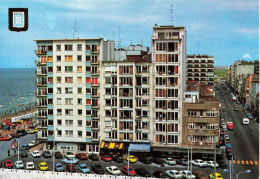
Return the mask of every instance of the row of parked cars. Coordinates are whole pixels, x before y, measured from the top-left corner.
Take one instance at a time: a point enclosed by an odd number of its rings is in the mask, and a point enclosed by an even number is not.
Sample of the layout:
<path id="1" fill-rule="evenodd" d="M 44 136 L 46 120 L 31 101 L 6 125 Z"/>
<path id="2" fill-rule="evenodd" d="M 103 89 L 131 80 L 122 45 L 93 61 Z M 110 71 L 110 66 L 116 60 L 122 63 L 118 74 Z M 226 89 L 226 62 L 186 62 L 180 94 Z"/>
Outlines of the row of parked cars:
<path id="1" fill-rule="evenodd" d="M 4 135 L 0 134 L 0 141 L 9 141 L 13 138 L 19 138 L 28 134 L 33 134 L 38 132 L 38 129 L 31 129 L 25 130 L 21 129 L 23 130 L 17 130 L 16 132 L 12 133 L 9 135 Z"/>

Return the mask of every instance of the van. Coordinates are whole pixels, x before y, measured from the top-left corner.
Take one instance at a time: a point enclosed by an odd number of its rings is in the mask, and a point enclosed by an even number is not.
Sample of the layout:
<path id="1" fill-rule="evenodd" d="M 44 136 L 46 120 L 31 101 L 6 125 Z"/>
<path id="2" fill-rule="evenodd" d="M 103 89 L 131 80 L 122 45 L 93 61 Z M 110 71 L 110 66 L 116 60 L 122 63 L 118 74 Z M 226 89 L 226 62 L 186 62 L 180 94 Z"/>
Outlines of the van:
<path id="1" fill-rule="evenodd" d="M 243 118 L 242 124 L 244 125 L 248 125 L 249 123 L 249 119 L 247 118 Z"/>

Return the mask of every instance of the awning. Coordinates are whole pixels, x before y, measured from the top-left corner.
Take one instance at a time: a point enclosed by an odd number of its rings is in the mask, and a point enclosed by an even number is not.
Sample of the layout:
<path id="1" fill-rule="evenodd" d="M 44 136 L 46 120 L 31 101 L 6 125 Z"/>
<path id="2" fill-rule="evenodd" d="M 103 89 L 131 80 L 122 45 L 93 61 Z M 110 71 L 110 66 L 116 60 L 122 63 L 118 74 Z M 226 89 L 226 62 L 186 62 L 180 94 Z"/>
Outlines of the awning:
<path id="1" fill-rule="evenodd" d="M 150 144 L 130 144 L 128 150 L 130 152 L 150 152 Z"/>
<path id="2" fill-rule="evenodd" d="M 100 148 L 108 148 L 109 144 L 110 143 L 104 142 L 102 142 Z"/>
<path id="3" fill-rule="evenodd" d="M 122 149 L 123 147 L 123 143 L 115 143 L 115 145 L 114 149 Z"/>
<path id="4" fill-rule="evenodd" d="M 114 149 L 115 145 L 115 143 L 110 143 L 108 147 L 108 149 Z"/>

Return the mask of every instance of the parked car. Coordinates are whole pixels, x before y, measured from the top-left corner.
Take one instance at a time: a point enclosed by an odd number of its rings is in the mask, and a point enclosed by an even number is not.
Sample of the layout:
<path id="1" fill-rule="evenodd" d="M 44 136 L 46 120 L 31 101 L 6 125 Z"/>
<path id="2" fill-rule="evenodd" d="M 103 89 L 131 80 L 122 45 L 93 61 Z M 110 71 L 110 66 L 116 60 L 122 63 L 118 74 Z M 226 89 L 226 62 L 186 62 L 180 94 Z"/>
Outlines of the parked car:
<path id="1" fill-rule="evenodd" d="M 95 165 L 91 165 L 91 170 L 97 174 L 104 174 L 104 170 L 101 165 L 97 165 L 99 164 Z"/>
<path id="2" fill-rule="evenodd" d="M 122 171 L 125 175 L 130 176 L 136 176 L 136 172 L 135 172 L 130 165 L 129 169 L 128 166 L 124 166 L 122 169 Z"/>
<path id="3" fill-rule="evenodd" d="M 176 160 L 172 159 L 174 158 L 168 157 L 164 159 L 164 162 L 167 164 L 171 165 L 175 165 L 176 164 Z"/>
<path id="4" fill-rule="evenodd" d="M 29 147 L 33 147 L 39 144 L 37 143 L 39 142 L 34 141 L 30 141 L 32 142 L 29 142 L 28 146 L 29 144 Z"/>
<path id="5" fill-rule="evenodd" d="M 74 157 L 75 159 L 75 155 L 71 152 L 66 152 L 64 156 L 66 158 L 73 158 Z"/>
<path id="6" fill-rule="evenodd" d="M 177 164 L 185 166 L 188 166 L 188 161 L 186 159 L 182 158 L 178 160 L 176 160 L 176 162 Z"/>
<path id="7" fill-rule="evenodd" d="M 164 163 L 164 160 L 161 158 L 154 158 L 152 159 L 153 163 L 158 164 L 160 165 Z"/>
<path id="8" fill-rule="evenodd" d="M 62 172 L 64 172 L 64 168 L 62 164 L 60 163 L 56 163 L 55 166 L 55 171 Z"/>
<path id="9" fill-rule="evenodd" d="M 67 164 L 66 166 L 66 170 L 70 172 L 76 172 L 76 170 L 74 164 Z"/>
<path id="10" fill-rule="evenodd" d="M 47 171 L 48 170 L 48 166 L 46 162 L 40 162 L 42 163 L 38 163 L 38 165 L 39 169 L 43 171 Z"/>
<path id="11" fill-rule="evenodd" d="M 20 150 L 20 157 L 25 158 L 23 157 L 28 157 L 28 153 L 27 152 L 29 151 L 25 150 Z"/>
<path id="12" fill-rule="evenodd" d="M 99 158 L 97 154 L 91 154 L 87 157 L 90 157 L 88 158 L 94 161 L 100 160 L 99 159 Z"/>
<path id="13" fill-rule="evenodd" d="M 29 145 L 27 144 L 23 144 L 20 146 L 20 150 L 29 150 Z"/>
<path id="14" fill-rule="evenodd" d="M 153 172 L 153 176 L 157 178 L 165 178 L 165 175 L 163 171 L 161 170 L 155 170 L 157 171 Z"/>
<path id="15" fill-rule="evenodd" d="M 61 153 L 62 152 L 56 151 L 54 155 L 55 155 L 55 159 L 62 159 L 63 157 Z"/>
<path id="16" fill-rule="evenodd" d="M 137 174 L 143 177 L 151 177 L 151 173 L 149 172 L 147 172 L 149 171 L 142 167 L 138 167 L 140 168 L 136 168 L 135 170 Z"/>
<path id="17" fill-rule="evenodd" d="M 112 155 L 112 160 L 116 162 L 116 163 L 120 163 L 123 162 L 123 158 L 119 155 Z"/>
<path id="18" fill-rule="evenodd" d="M 216 179 L 223 179 L 222 175 L 220 173 L 216 173 Z M 209 175 L 209 179 L 214 179 L 214 173 L 212 173 Z"/>
<path id="19" fill-rule="evenodd" d="M 224 162 L 219 162 L 219 167 L 222 169 L 226 169 L 227 168 L 227 164 Z"/>
<path id="20" fill-rule="evenodd" d="M 13 168 L 13 164 L 12 164 L 11 160 L 5 160 L 4 163 L 4 168 L 8 168 L 9 169 Z"/>
<path id="21" fill-rule="evenodd" d="M 17 130 L 16 133 L 20 136 L 25 136 L 27 134 L 25 130 L 23 129 L 19 129 L 21 130 Z"/>
<path id="22" fill-rule="evenodd" d="M 168 177 L 176 179 L 183 179 L 183 175 L 182 174 L 181 175 L 179 171 L 175 170 L 169 170 L 165 172 Z"/>
<path id="23" fill-rule="evenodd" d="M 31 156 L 34 158 L 40 158 L 41 156 L 40 152 L 37 150 L 35 150 L 31 152 Z"/>
<path id="24" fill-rule="evenodd" d="M 72 158 L 67 158 L 62 160 L 62 163 L 65 164 L 77 164 L 78 162 L 78 160 L 74 157 L 70 157 Z"/>
<path id="25" fill-rule="evenodd" d="M 50 151 L 46 150 L 42 152 L 42 156 L 45 158 L 51 158 L 51 154 Z"/>
<path id="26" fill-rule="evenodd" d="M 197 160 L 193 160 L 192 163 L 193 165 L 201 167 L 207 167 L 208 166 L 207 163 L 202 160 L 198 159 Z"/>
<path id="27" fill-rule="evenodd" d="M 29 134 L 33 134 L 34 133 L 32 129 L 28 129 L 27 131 L 26 129 L 26 133 Z"/>
<path id="28" fill-rule="evenodd" d="M 208 165 L 208 167 L 210 167 L 214 168 L 214 163 L 217 169 L 219 167 L 219 164 L 216 163 L 216 165 L 214 161 L 208 161 L 206 162 Z"/>
<path id="29" fill-rule="evenodd" d="M 37 127 L 36 129 L 35 127 L 33 130 L 33 133 L 37 133 L 38 131 Z"/>
<path id="30" fill-rule="evenodd" d="M 248 118 L 251 120 L 255 119 L 254 118 L 251 113 L 247 113 Z"/>
<path id="31" fill-rule="evenodd" d="M 86 164 L 81 164 L 77 167 L 80 172 L 85 173 L 90 173 L 90 169 L 88 168 Z"/>
<path id="32" fill-rule="evenodd" d="M 198 179 L 208 179 L 208 177 L 205 173 L 201 171 L 198 171 L 193 173 L 196 177 Z"/>
<path id="33" fill-rule="evenodd" d="M 145 156 L 143 157 L 139 157 L 139 161 L 145 164 L 151 164 L 152 162 L 152 158 L 150 157 Z"/>
<path id="34" fill-rule="evenodd" d="M 11 135 L 5 135 L 5 141 L 9 141 L 13 138 L 12 137 Z"/>
<path id="35" fill-rule="evenodd" d="M 182 170 L 181 169 L 180 174 L 182 174 L 185 179 L 196 179 L 196 176 L 191 173 L 191 171 L 187 170 Z"/>
<path id="36" fill-rule="evenodd" d="M 132 155 L 130 155 L 129 158 L 129 162 L 134 163 L 138 162 L 137 161 L 136 157 Z M 128 162 L 128 157 L 126 159 Z"/>
<path id="37" fill-rule="evenodd" d="M 25 167 L 26 165 L 25 169 L 26 167 L 26 170 L 34 170 L 35 168 L 34 163 L 32 162 L 26 162 Z"/>
<path id="38" fill-rule="evenodd" d="M 78 153 L 76 154 L 76 158 L 77 158 L 81 160 L 87 160 L 88 158 L 87 154 L 85 153 Z"/>
<path id="39" fill-rule="evenodd" d="M 19 169 L 23 169 L 24 167 L 24 165 L 22 161 L 20 160 L 18 161 L 17 161 L 14 163 L 15 167 L 15 168 Z"/>
<path id="40" fill-rule="evenodd" d="M 115 175 L 121 175 L 121 171 L 115 166 L 108 166 L 110 167 L 106 167 L 106 171 L 110 174 Z"/>
<path id="41" fill-rule="evenodd" d="M 112 160 L 111 156 L 107 155 L 103 155 L 102 157 L 101 155 L 101 160 L 106 161 L 104 162 L 108 162 L 112 161 Z"/>
<path id="42" fill-rule="evenodd" d="M 20 136 L 16 133 L 11 133 L 10 136 L 11 134 L 12 138 L 19 138 Z"/>

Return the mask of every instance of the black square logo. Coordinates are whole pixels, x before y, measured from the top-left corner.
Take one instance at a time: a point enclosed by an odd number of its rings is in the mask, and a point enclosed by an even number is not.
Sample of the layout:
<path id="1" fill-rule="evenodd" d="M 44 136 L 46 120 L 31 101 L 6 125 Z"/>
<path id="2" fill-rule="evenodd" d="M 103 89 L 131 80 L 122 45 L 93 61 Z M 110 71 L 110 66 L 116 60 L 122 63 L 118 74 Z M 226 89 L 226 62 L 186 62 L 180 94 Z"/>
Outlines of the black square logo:
<path id="1" fill-rule="evenodd" d="M 23 31 L 27 31 L 28 27 L 28 8 L 9 8 L 9 30 L 12 31 L 18 31 L 16 32 Z"/>

